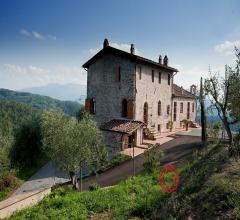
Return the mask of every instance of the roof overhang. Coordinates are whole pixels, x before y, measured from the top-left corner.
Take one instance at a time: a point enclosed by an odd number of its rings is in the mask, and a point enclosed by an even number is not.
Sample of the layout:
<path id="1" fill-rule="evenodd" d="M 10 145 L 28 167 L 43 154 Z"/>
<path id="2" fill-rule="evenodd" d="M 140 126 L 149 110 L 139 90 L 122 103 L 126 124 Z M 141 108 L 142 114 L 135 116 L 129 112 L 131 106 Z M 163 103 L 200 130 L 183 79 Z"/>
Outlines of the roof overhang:
<path id="1" fill-rule="evenodd" d="M 127 134 L 131 134 L 135 131 L 141 127 L 143 127 L 145 125 L 144 123 L 140 121 L 130 120 L 116 119 L 114 119 L 100 126 L 100 129 L 103 130 L 115 132 Z"/>

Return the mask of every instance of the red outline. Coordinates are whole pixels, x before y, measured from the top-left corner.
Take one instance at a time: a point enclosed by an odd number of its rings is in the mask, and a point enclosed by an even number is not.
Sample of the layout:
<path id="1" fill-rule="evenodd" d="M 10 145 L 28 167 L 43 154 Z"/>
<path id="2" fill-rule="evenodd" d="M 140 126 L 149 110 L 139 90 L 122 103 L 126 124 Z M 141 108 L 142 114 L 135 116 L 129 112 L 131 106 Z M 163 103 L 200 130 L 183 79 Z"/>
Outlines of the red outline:
<path id="1" fill-rule="evenodd" d="M 159 183 L 163 191 L 168 192 L 166 193 L 170 193 L 176 191 L 180 184 L 180 177 L 178 169 L 174 166 L 170 164 L 165 166 L 164 166 L 161 171 L 160 174 L 159 179 Z M 167 186 L 166 184 L 165 177 L 166 174 L 168 173 L 171 172 L 175 173 L 173 182 L 171 186 Z"/>

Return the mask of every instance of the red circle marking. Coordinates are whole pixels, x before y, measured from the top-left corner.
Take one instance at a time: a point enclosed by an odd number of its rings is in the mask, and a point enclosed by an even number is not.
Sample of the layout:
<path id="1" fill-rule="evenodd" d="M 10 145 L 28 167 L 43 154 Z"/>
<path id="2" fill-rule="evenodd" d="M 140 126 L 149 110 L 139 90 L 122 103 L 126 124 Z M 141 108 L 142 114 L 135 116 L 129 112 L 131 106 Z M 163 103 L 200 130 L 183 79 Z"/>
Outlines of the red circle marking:
<path id="1" fill-rule="evenodd" d="M 159 183 L 163 191 L 170 193 L 176 191 L 180 183 L 180 177 L 178 169 L 174 166 L 170 164 L 163 167 L 160 173 L 159 179 Z M 170 186 L 167 184 L 165 180 L 166 176 L 168 173 L 172 173 L 174 174 L 173 181 L 170 185 Z"/>

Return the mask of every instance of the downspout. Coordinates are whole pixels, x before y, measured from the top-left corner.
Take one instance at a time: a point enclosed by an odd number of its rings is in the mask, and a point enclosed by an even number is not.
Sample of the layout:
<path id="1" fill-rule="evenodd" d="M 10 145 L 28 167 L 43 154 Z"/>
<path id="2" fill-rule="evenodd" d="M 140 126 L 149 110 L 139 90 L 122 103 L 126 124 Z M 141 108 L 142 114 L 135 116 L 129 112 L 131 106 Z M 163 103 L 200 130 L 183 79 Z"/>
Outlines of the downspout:
<path id="1" fill-rule="evenodd" d="M 174 77 L 177 73 L 178 72 L 174 72 L 172 76 L 172 83 L 171 87 L 172 85 L 171 92 L 171 122 L 173 122 L 173 113 L 172 115 L 173 111 L 173 81 Z"/>
<path id="2" fill-rule="evenodd" d="M 134 70 L 135 68 L 134 76 L 134 80 L 133 78 L 134 82 L 134 112 L 133 117 L 134 115 L 133 120 L 137 119 L 136 118 L 136 90 L 137 92 L 136 83 L 136 78 L 137 80 L 136 73 L 136 68 L 137 64 L 135 62 L 135 66 Z"/>

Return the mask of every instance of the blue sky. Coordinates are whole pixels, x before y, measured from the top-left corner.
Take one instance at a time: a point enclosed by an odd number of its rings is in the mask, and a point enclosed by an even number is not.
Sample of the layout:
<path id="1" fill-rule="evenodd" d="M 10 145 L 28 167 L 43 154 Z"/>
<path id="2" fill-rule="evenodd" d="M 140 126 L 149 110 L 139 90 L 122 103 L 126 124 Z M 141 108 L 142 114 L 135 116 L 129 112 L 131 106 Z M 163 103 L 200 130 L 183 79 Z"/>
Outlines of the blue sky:
<path id="1" fill-rule="evenodd" d="M 107 37 L 112 45 L 122 49 L 127 49 L 129 44 L 134 43 L 140 55 L 154 60 L 158 59 L 159 54 L 168 55 L 170 64 L 180 69 L 175 82 L 188 88 L 191 83 L 198 84 L 200 76 L 206 76 L 210 65 L 213 71 L 223 71 L 225 64 L 233 65 L 234 57 L 232 52 L 234 45 L 240 46 L 240 0 L 213 0 L 209 1 L 185 0 L 156 1 L 150 0 L 125 0 L 117 1 L 103 0 L 99 1 L 61 0 L 0 0 L 0 87 L 12 89 L 21 89 L 36 86 L 41 86 L 53 83 L 65 84 L 70 83 L 86 84 L 86 72 L 80 67 L 87 59 L 101 48 L 103 39 Z"/>

